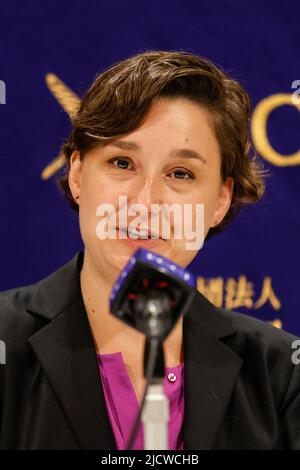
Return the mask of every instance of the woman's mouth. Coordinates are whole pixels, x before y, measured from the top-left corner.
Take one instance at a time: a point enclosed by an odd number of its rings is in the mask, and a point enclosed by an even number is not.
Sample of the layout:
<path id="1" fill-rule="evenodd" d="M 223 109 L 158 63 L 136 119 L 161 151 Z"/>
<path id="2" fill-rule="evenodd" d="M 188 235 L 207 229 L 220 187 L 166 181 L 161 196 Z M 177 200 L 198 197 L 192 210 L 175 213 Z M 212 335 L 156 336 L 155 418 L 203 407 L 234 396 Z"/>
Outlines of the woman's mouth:
<path id="1" fill-rule="evenodd" d="M 142 245 L 149 246 L 165 240 L 157 234 L 150 231 L 143 230 L 141 229 L 140 231 L 134 230 L 129 230 L 126 228 L 117 228 L 118 231 L 124 235 L 122 237 L 118 237 L 118 239 L 122 240 L 135 246 L 140 245 L 138 246 Z"/>

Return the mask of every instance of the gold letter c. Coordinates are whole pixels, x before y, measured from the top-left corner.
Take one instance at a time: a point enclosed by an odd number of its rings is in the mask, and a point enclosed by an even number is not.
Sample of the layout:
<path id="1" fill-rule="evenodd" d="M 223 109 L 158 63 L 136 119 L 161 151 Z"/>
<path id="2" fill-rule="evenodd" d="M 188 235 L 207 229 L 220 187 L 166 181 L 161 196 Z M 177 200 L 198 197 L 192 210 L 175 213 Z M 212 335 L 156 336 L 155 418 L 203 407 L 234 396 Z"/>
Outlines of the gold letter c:
<path id="1" fill-rule="evenodd" d="M 293 102 L 292 98 L 292 94 L 278 94 L 272 95 L 262 100 L 256 107 L 253 112 L 252 119 L 251 129 L 253 141 L 256 149 L 262 157 L 263 157 L 269 162 L 277 166 L 292 166 L 300 164 L 300 150 L 290 155 L 283 155 L 274 150 L 269 141 L 267 133 L 267 121 L 271 112 L 275 109 L 283 105 L 291 105 L 296 107 L 300 112 L 300 99 L 298 98 L 298 103 Z"/>

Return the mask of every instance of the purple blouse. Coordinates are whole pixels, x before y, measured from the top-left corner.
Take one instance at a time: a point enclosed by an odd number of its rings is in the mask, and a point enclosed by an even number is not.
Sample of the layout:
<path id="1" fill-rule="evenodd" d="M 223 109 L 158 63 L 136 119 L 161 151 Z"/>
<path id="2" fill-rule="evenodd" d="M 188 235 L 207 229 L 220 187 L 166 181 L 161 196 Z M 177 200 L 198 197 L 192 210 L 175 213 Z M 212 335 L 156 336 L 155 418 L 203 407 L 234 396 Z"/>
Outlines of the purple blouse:
<path id="1" fill-rule="evenodd" d="M 125 365 L 121 352 L 108 354 L 97 354 L 98 358 L 100 374 L 108 414 L 112 428 L 116 443 L 116 450 L 125 450 L 134 420 L 139 410 L 139 403 Z M 164 389 L 169 401 L 169 411 L 170 417 L 168 426 L 169 436 L 169 450 L 183 450 L 183 440 L 182 427 L 184 412 L 183 364 L 174 367 L 165 369 L 164 385 Z M 141 423 L 134 443 L 131 449 L 140 450 L 144 449 L 143 427 L 143 423 Z"/>

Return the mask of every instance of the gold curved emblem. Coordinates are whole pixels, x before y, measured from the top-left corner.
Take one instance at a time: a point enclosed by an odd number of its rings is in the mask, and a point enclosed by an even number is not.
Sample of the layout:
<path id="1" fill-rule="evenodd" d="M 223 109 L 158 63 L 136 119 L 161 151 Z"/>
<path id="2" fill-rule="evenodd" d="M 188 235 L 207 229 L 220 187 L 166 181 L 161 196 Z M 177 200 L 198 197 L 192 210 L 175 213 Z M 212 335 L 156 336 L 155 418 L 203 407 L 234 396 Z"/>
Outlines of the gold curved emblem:
<path id="1" fill-rule="evenodd" d="M 81 101 L 79 97 L 66 85 L 54 74 L 47 74 L 45 78 L 46 79 L 46 83 L 50 91 L 59 103 L 69 116 L 72 121 L 77 111 Z M 45 180 L 49 178 L 63 167 L 65 163 L 65 156 L 61 153 L 55 158 L 46 166 L 41 174 L 41 178 Z"/>
<path id="2" fill-rule="evenodd" d="M 296 107 L 300 112 L 300 100 L 294 100 L 292 94 L 283 93 L 281 94 L 275 94 L 268 97 L 259 102 L 253 112 L 251 124 L 252 139 L 255 147 L 259 154 L 269 162 L 276 166 L 292 166 L 300 164 L 300 150 L 290 155 L 283 155 L 278 152 L 271 146 L 267 133 L 267 125 L 268 119 L 272 111 L 283 105 L 290 105 Z"/>

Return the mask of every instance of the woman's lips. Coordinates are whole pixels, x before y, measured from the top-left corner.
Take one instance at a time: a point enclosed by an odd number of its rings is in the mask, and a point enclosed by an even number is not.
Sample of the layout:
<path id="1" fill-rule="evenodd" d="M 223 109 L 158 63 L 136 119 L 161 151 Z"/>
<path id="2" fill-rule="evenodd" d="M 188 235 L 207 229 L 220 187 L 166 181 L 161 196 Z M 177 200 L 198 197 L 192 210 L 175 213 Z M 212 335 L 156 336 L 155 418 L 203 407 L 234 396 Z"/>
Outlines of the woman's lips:
<path id="1" fill-rule="evenodd" d="M 164 241 L 161 237 L 149 238 L 139 238 L 135 239 L 131 238 L 127 232 L 128 231 L 122 230 L 124 232 L 127 234 L 126 238 L 119 238 L 118 236 L 118 239 L 128 243 L 133 246 L 142 246 L 149 247 L 159 242 Z M 118 231 L 121 231 L 120 229 L 117 228 Z"/>
<path id="2" fill-rule="evenodd" d="M 132 246 L 140 246 L 149 247 L 162 241 L 164 240 L 160 239 L 139 239 L 135 240 L 130 238 L 128 238 L 121 240 Z"/>

